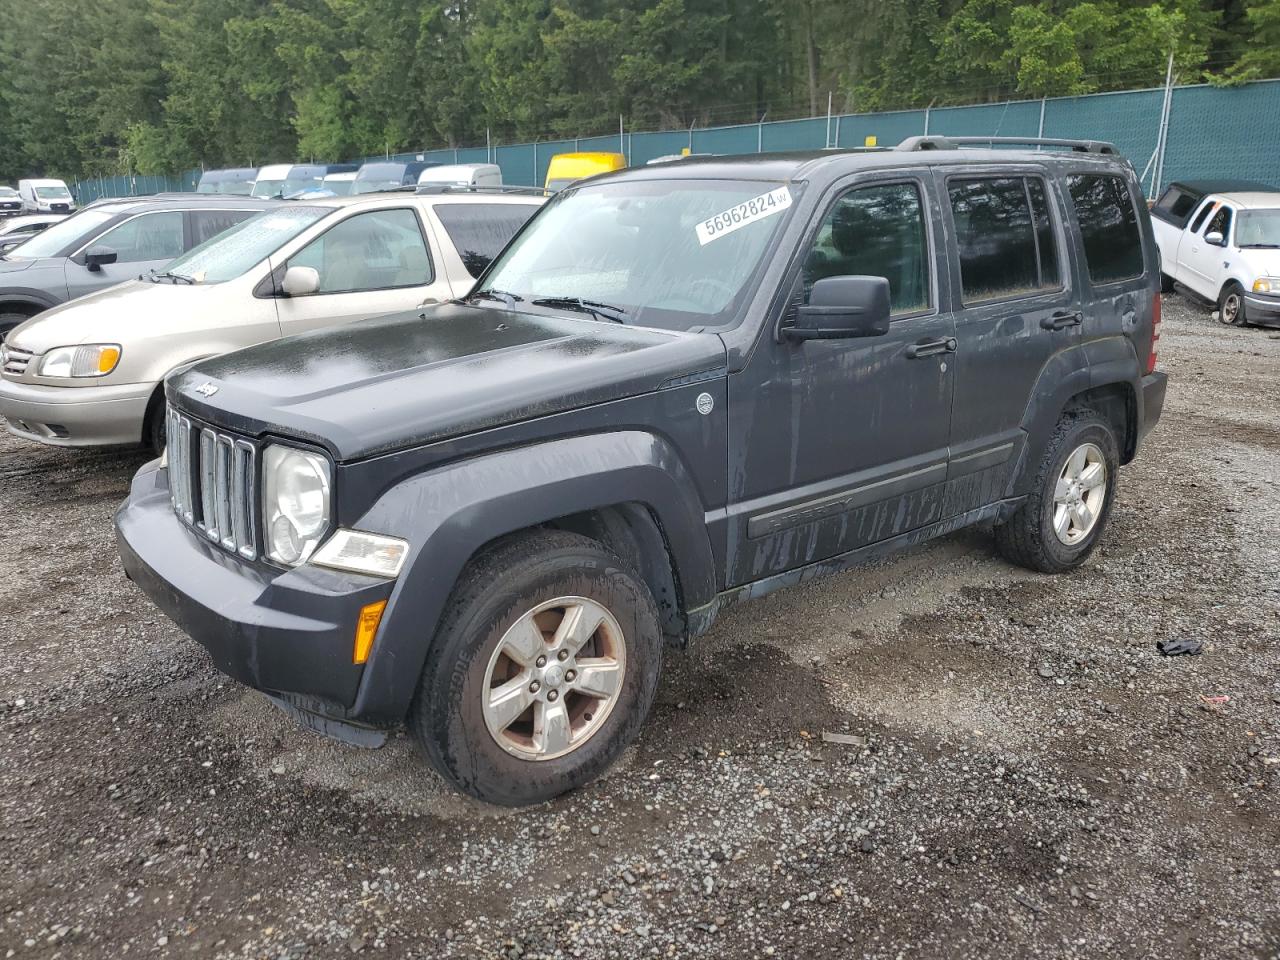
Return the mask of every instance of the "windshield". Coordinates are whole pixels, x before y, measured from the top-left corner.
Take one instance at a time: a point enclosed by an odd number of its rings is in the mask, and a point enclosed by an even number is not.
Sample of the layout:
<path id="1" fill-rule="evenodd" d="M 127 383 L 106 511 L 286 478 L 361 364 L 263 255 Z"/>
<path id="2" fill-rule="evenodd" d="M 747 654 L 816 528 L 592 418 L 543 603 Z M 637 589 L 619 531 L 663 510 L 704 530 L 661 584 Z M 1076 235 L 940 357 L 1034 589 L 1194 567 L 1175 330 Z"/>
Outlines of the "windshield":
<path id="1" fill-rule="evenodd" d="M 35 193 L 38 198 L 52 200 L 66 200 L 71 198 L 71 194 L 65 186 L 58 185 L 56 186 L 41 186 L 35 188 Z"/>
<path id="2" fill-rule="evenodd" d="M 751 282 L 790 208 L 796 187 L 757 181 L 652 180 L 609 182 L 570 189 L 558 195 L 503 252 L 485 278 L 484 289 L 517 296 L 536 308 L 538 299 L 576 298 L 621 311 L 625 323 L 679 330 L 730 323 L 749 295 Z"/>
<path id="3" fill-rule="evenodd" d="M 346 196 L 351 195 L 354 185 L 354 179 L 334 179 L 326 178 L 323 182 L 322 189 L 329 191 L 335 196 Z"/>
<path id="4" fill-rule="evenodd" d="M 1280 247 L 1280 209 L 1241 210 L 1236 231 L 1236 242 L 1239 247 Z"/>
<path id="5" fill-rule="evenodd" d="M 0 187 L 0 197 L 14 197 L 18 196 L 17 191 L 9 187 Z"/>
<path id="6" fill-rule="evenodd" d="M 260 198 L 271 198 L 281 195 L 285 185 L 286 181 L 282 179 L 273 179 L 269 180 L 258 180 L 253 187 L 251 195 Z"/>
<path id="7" fill-rule="evenodd" d="M 401 179 L 372 179 L 353 181 L 353 194 L 362 194 L 397 189 L 403 186 Z"/>
<path id="8" fill-rule="evenodd" d="M 212 238 L 170 263 L 165 272 L 199 283 L 218 283 L 235 279 L 265 259 L 313 223 L 331 212 L 329 208 L 321 207 L 296 206 L 283 209 L 273 209 L 253 216 Z"/>
<path id="9" fill-rule="evenodd" d="M 86 210 L 57 223 L 7 253 L 8 259 L 31 259 L 61 255 L 63 250 L 76 247 L 92 237 L 100 228 L 117 216 L 117 211 L 98 209 Z"/>
<path id="10" fill-rule="evenodd" d="M 200 194 L 218 194 L 244 196 L 250 195 L 254 185 L 252 181 L 213 180 L 215 181 L 202 181 L 198 186 L 196 192 Z"/>

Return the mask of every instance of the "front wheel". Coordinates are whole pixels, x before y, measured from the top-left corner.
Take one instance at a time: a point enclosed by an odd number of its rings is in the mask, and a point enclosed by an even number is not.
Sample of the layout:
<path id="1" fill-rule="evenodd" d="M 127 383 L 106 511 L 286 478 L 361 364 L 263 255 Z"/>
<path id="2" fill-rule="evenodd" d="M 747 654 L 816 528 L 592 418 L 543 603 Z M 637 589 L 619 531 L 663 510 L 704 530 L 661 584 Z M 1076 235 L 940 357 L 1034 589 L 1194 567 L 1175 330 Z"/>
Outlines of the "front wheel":
<path id="1" fill-rule="evenodd" d="M 473 561 L 460 579 L 432 647 L 409 718 L 409 728 L 437 770 L 460 790 L 491 803 L 513 806 L 542 802 L 582 785 L 601 774 L 636 736 L 651 707 L 660 675 L 662 640 L 656 606 L 646 584 L 617 557 L 593 539 L 559 531 L 535 531 L 509 538 Z"/>
<path id="2" fill-rule="evenodd" d="M 10 332 L 20 324 L 29 319 L 28 315 L 19 313 L 7 312 L 0 312 L 0 343 L 4 342 Z"/>
<path id="3" fill-rule="evenodd" d="M 1114 499 L 1118 469 L 1118 445 L 1110 424 L 1095 412 L 1089 410 L 1065 414 L 1057 424 L 1042 456 L 1031 493 L 1010 519 L 995 528 L 998 551 L 1011 562 L 1043 573 L 1062 573 L 1076 568 L 1088 558 L 1104 531 Z"/>
<path id="4" fill-rule="evenodd" d="M 1247 324 L 1243 287 L 1239 284 L 1234 282 L 1227 285 L 1220 295 L 1218 305 L 1218 318 L 1221 323 L 1231 326 L 1243 326 Z"/>

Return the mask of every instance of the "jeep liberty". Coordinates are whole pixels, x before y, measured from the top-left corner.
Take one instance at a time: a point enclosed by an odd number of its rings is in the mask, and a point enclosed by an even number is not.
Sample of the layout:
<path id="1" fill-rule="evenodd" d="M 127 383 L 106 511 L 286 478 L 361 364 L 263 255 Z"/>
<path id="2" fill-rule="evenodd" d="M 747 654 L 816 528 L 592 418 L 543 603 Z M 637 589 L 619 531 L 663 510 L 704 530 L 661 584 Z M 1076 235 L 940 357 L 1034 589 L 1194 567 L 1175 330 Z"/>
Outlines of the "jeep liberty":
<path id="1" fill-rule="evenodd" d="M 894 149 L 693 159 L 612 173 L 566 188 L 526 225 L 465 298 L 425 310 L 289 338 L 203 362 L 168 379 L 168 452 L 140 470 L 115 522 L 126 573 L 233 677 L 264 692 L 310 728 L 375 747 L 404 722 L 436 768 L 460 790 L 501 805 L 540 802 L 596 778 L 638 734 L 657 691 L 664 642 L 682 643 L 706 631 L 725 606 L 977 523 L 991 524 L 1002 556 L 1037 571 L 1064 573 L 1084 563 L 1104 533 L 1122 467 L 1160 416 L 1167 378 L 1157 371 L 1159 258 L 1134 170 L 1106 143 L 1039 141 L 1028 151 L 917 137 Z"/>

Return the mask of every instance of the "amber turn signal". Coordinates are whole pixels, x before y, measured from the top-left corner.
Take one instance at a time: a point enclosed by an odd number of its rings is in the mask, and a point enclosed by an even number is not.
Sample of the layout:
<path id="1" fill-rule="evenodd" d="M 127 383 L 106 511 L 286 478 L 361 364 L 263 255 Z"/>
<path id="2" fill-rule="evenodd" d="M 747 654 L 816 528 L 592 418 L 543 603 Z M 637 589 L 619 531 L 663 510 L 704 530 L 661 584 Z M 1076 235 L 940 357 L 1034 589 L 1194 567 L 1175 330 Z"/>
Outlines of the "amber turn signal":
<path id="1" fill-rule="evenodd" d="M 357 622 L 353 655 L 353 663 L 359 665 L 367 662 L 387 601 L 385 600 L 365 605 L 361 610 Z"/>

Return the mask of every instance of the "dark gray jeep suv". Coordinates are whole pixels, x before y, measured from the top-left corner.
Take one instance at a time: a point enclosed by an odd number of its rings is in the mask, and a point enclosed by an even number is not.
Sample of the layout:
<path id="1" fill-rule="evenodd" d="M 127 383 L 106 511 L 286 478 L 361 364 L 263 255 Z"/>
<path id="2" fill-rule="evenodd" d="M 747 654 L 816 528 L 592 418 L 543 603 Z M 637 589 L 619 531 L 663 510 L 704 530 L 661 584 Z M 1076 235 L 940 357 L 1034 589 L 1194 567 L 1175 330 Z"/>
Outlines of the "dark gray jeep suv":
<path id="1" fill-rule="evenodd" d="M 209 652 L 220 670 L 268 694 L 310 727 L 370 746 L 405 721 L 436 767 L 463 791 L 504 805 L 541 801 L 596 777 L 638 733 L 656 693 L 664 640 L 679 644 L 705 631 L 727 605 L 973 524 L 990 523 L 1005 557 L 1042 572 L 1067 572 L 1084 562 L 1103 535 L 1120 475 L 1161 413 L 1167 378 L 1156 370 L 1159 264 L 1147 213 L 1132 168 L 1108 144 L 1039 141 L 1040 150 L 980 149 L 938 138 L 911 140 L 892 150 L 692 159 L 589 179 L 557 195 L 516 237 L 464 300 L 272 343 L 198 364 L 170 379 L 167 457 L 142 468 L 116 521 L 126 573 Z"/>

